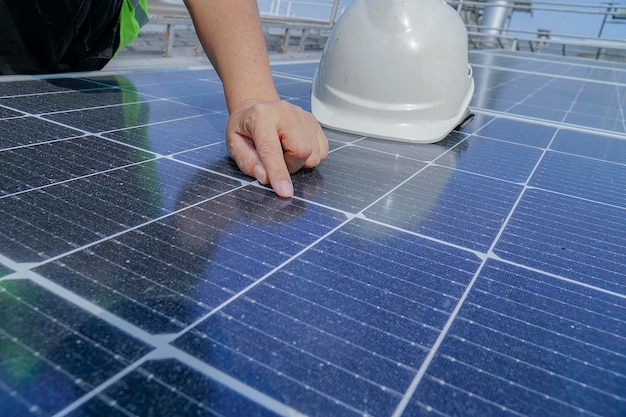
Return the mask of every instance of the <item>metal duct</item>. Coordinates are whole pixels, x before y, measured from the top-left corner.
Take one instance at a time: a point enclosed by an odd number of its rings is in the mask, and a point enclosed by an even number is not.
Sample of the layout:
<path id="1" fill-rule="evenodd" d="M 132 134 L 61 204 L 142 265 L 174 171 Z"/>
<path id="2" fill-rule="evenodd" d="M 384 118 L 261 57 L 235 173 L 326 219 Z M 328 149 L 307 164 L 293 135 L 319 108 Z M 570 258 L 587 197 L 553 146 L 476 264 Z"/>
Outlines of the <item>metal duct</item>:
<path id="1" fill-rule="evenodd" d="M 486 0 L 480 31 L 481 32 L 491 36 L 484 36 L 482 42 L 484 48 L 494 48 L 499 47 L 498 38 L 505 30 L 505 23 L 510 13 L 513 4 L 507 0 Z"/>

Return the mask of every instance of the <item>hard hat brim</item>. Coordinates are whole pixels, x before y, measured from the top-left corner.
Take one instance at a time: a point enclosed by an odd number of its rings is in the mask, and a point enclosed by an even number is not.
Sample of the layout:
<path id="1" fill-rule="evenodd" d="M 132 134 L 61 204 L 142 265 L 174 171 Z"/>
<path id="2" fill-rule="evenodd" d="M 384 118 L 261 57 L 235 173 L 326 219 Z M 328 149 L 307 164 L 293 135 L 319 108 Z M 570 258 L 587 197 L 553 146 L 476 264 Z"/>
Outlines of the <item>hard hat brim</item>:
<path id="1" fill-rule="evenodd" d="M 474 90 L 473 78 L 469 84 L 463 102 L 459 105 L 457 114 L 450 118 L 434 120 L 428 120 L 419 117 L 419 113 L 413 116 L 405 111 L 385 108 L 385 103 L 381 103 L 379 108 L 374 111 L 370 108 L 359 108 L 352 103 L 348 106 L 338 104 L 332 105 L 329 101 L 323 102 L 312 93 L 311 98 L 311 108 L 318 121 L 322 126 L 339 131 L 376 138 L 399 141 L 425 144 L 438 142 L 443 139 L 458 125 L 465 119 Z"/>

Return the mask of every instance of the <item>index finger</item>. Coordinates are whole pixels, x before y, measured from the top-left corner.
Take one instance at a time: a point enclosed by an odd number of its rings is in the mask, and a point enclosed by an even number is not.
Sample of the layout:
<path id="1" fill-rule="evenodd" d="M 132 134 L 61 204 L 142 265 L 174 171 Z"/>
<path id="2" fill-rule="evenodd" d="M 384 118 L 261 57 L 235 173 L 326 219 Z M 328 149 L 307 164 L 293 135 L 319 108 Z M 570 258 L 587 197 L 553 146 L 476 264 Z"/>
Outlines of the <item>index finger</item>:
<path id="1" fill-rule="evenodd" d="M 253 140 L 255 148 L 266 171 L 271 185 L 274 190 L 279 196 L 287 198 L 293 196 L 293 187 L 289 171 L 284 158 L 282 145 L 277 131 L 275 125 L 264 118 L 257 118 L 253 126 L 249 126 L 249 135 Z"/>

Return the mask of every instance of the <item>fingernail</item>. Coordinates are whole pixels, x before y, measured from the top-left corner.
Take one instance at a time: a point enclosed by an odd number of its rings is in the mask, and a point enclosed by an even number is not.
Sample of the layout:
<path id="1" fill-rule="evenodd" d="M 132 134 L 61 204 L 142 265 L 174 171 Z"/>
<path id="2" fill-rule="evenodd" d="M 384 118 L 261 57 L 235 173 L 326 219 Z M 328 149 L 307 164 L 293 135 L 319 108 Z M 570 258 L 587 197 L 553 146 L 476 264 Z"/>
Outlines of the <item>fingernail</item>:
<path id="1" fill-rule="evenodd" d="M 263 184 L 267 183 L 266 182 L 266 173 L 264 168 L 260 165 L 256 165 L 254 169 L 253 170 L 253 174 L 256 179 Z"/>
<path id="2" fill-rule="evenodd" d="M 284 181 L 281 181 L 277 184 L 276 189 L 277 193 L 284 197 L 292 197 L 294 192 L 292 184 L 288 181 L 286 180 L 282 180 Z"/>

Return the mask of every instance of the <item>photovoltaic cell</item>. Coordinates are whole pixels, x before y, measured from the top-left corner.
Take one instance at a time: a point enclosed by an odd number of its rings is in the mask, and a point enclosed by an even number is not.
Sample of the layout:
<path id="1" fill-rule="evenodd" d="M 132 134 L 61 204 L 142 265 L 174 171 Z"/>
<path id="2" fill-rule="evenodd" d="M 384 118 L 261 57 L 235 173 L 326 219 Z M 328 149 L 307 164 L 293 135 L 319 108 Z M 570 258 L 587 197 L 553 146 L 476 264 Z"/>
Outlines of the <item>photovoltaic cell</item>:
<path id="1" fill-rule="evenodd" d="M 626 133 L 624 122 L 626 68 L 623 64 L 507 51 L 471 51 L 476 89 L 472 102 L 473 121 L 436 144 L 424 145 L 387 141 L 325 129 L 331 153 L 319 166 L 292 174 L 296 197 L 285 200 L 243 173 L 229 157 L 224 139 L 228 115 L 219 78 L 212 68 L 94 73 L 0 82 L 0 416 L 294 416 L 502 416 L 621 416 L 626 414 L 626 237 Z M 317 61 L 273 64 L 274 81 L 282 98 L 307 110 Z"/>
<path id="2" fill-rule="evenodd" d="M 303 204 L 297 203 L 284 207 L 267 192 L 245 189 L 197 205 L 180 213 L 150 224 L 38 268 L 35 272 L 64 287 L 72 287 L 73 291 L 94 303 L 104 307 L 137 326 L 152 333 L 169 333 L 180 331 L 290 258 L 329 230 L 332 225 L 340 222 L 342 216 L 314 209 L 306 211 Z M 281 222 L 290 222 L 282 227 Z"/>
<path id="3" fill-rule="evenodd" d="M 22 262 L 32 262 L 52 257 L 99 240 L 106 236 L 118 233 L 158 218 L 183 207 L 234 188 L 241 185 L 236 181 L 231 180 L 166 160 L 154 160 L 148 162 L 113 170 L 40 189 L 32 192 L 15 195 L 0 200 L 0 214 L 2 223 L 6 225 L 0 233 L 0 242 L 12 259 Z M 192 193 L 179 188 L 192 180 Z M 144 152 L 131 148 L 126 148 L 130 154 Z M 20 241 L 20 236 L 29 235 L 29 240 Z"/>
<path id="4" fill-rule="evenodd" d="M 145 152 L 129 152 L 129 148 L 110 142 L 103 141 L 99 138 L 91 136 L 85 136 L 63 141 L 55 141 L 37 146 L 20 147 L 4 152 L 0 175 L 4 189 L 0 189 L 0 194 L 6 195 L 73 179 L 79 177 L 132 164 L 154 158 L 152 154 Z"/>
<path id="5" fill-rule="evenodd" d="M 150 347 L 122 331 L 106 323 L 69 302 L 26 280 L 8 280 L 0 282 L 0 351 L 2 355 L 0 378 L 0 403 L 3 415 L 11 416 L 26 415 L 52 415 L 122 370 L 148 352 Z"/>
<path id="6" fill-rule="evenodd" d="M 521 191 L 521 186 L 444 167 L 434 166 L 427 168 L 364 212 L 367 218 L 446 241 L 484 252 L 490 247 L 502 224 Z"/>
<path id="7" fill-rule="evenodd" d="M 269 394 L 280 386 L 292 386 L 282 396 L 287 405 L 313 415 L 341 415 L 349 411 L 377 415 L 388 415 L 408 385 L 478 265 L 469 254 L 357 220 L 333 235 L 251 291 L 239 302 L 233 303 L 180 339 L 176 345 L 226 372 L 244 377 L 245 382 Z M 337 402 L 331 409 L 318 408 L 319 401 Z"/>
<path id="8" fill-rule="evenodd" d="M 439 164 L 460 170 L 517 183 L 525 183 L 528 179 L 542 153 L 541 149 L 484 138 L 477 136 L 473 136 L 460 145 L 452 149 L 436 161 Z"/>
<path id="9" fill-rule="evenodd" d="M 93 108 L 45 115 L 44 118 L 69 126 L 80 126 L 87 131 L 95 133 L 120 129 L 124 128 L 141 126 L 164 121 L 180 119 L 205 114 L 205 111 L 176 103 L 159 100 L 141 102 L 137 101 L 136 93 L 130 93 L 126 94 L 118 93 L 118 106 Z"/>
<path id="10" fill-rule="evenodd" d="M 268 410 L 256 403 L 213 381 L 196 371 L 172 360 L 149 362 L 138 368 L 102 394 L 67 415 L 73 417 L 88 415 L 100 415 L 125 417 L 130 413 L 137 415 L 188 415 L 208 417 L 231 416 L 229 417 L 248 416 L 270 417 L 279 415 Z"/>
<path id="11" fill-rule="evenodd" d="M 494 250 L 503 258 L 544 271 L 549 272 L 601 288 L 625 294 L 623 275 L 624 275 L 626 236 L 623 232 L 626 228 L 626 220 L 623 209 L 582 199 L 539 190 L 528 190 L 524 195 Z"/>
<path id="12" fill-rule="evenodd" d="M 16 111 L 0 106 L 0 119 L 14 117 L 23 115 L 23 113 Z"/>
<path id="13" fill-rule="evenodd" d="M 206 101 L 209 94 L 213 94 L 217 97 L 222 95 L 222 87 L 218 80 L 199 79 L 195 78 L 187 81 L 180 81 L 164 83 L 161 82 L 152 84 L 138 85 L 135 83 L 132 84 L 132 90 L 136 90 L 143 97 L 154 97 L 178 100 L 191 97 L 201 96 Z M 123 83 L 120 87 L 124 88 Z M 217 110 L 215 107 L 211 110 Z"/>
<path id="14" fill-rule="evenodd" d="M 566 130 L 560 130 L 550 146 L 550 149 L 567 153 L 601 160 L 609 162 L 614 162 L 622 164 L 626 163 L 626 142 L 618 138 L 613 138 L 576 131 Z"/>
<path id="15" fill-rule="evenodd" d="M 120 93 L 119 90 L 111 88 L 102 88 L 98 89 L 90 89 L 73 92 L 69 92 L 42 94 L 37 94 L 4 98 L 0 98 L 0 105 L 1 105 L 33 114 L 39 114 L 78 109 L 84 109 L 119 104 Z M 135 99 L 140 100 L 138 94 Z"/>
<path id="16" fill-rule="evenodd" d="M 72 92 L 97 88 L 101 88 L 101 86 L 84 79 L 68 77 L 66 78 L 34 79 L 22 81 L 4 82 L 0 83 L 0 97 L 19 96 L 29 95 L 33 94 L 38 95 L 53 92 Z"/>
<path id="17" fill-rule="evenodd" d="M 385 195 L 389 190 L 398 185 L 424 167 L 423 163 L 394 155 L 376 153 L 368 149 L 346 146 L 335 150 L 331 159 L 316 171 L 306 171 L 295 175 L 296 195 L 325 205 L 352 213 L 358 212 Z"/>
<path id="18" fill-rule="evenodd" d="M 626 204 L 626 196 L 623 192 L 626 181 L 626 173 L 621 164 L 607 163 L 603 161 L 552 152 L 548 152 L 542 160 L 530 184 L 536 187 L 624 208 Z"/>
<path id="19" fill-rule="evenodd" d="M 1 264 L 0 265 L 0 278 L 4 277 L 4 276 L 8 275 L 13 271 L 8 268 L 5 266 Z"/>
<path id="20" fill-rule="evenodd" d="M 385 141 L 377 139 L 365 138 L 358 140 L 358 146 L 374 150 L 396 156 L 400 156 L 426 162 L 432 162 L 458 145 L 465 142 L 466 135 L 457 131 L 453 131 L 445 138 L 439 142 L 432 144 L 417 144 L 406 142 L 401 142 Z M 353 142 L 361 137 L 358 137 L 350 141 Z M 335 136 L 331 136 L 331 139 L 335 140 Z M 460 148 L 464 148 L 463 144 Z"/>
<path id="21" fill-rule="evenodd" d="M 623 298 L 605 294 L 520 268 L 490 260 L 481 273 L 457 319 L 418 388 L 407 411 L 408 415 L 433 411 L 446 415 L 596 415 L 617 416 L 623 414 L 626 406 L 623 396 L 624 368 L 623 356 L 625 305 Z"/>
<path id="22" fill-rule="evenodd" d="M 484 136 L 490 138 L 512 142 L 516 144 L 520 144 L 544 148 L 549 144 L 556 131 L 555 127 L 527 123 L 517 120 L 496 119 L 489 123 L 476 132 L 477 135 Z"/>
<path id="23" fill-rule="evenodd" d="M 53 140 L 79 136 L 83 135 L 80 131 L 45 121 L 37 118 L 29 117 L 19 117 L 0 120 L 0 134 L 3 140 L 0 143 L 0 150 L 40 143 L 48 142 Z"/>
<path id="24" fill-rule="evenodd" d="M 147 126 L 143 126 L 106 133 L 102 136 L 119 142 L 162 155 L 170 155 L 207 146 L 211 144 L 223 142 L 223 137 L 227 121 L 227 115 L 212 115 L 187 118 L 166 123 L 158 123 Z"/>
<path id="25" fill-rule="evenodd" d="M 251 179 L 243 174 L 234 161 L 230 158 L 225 144 L 222 142 L 215 145 L 201 147 L 189 151 L 176 154 L 173 158 L 176 160 L 191 164 L 216 172 L 226 175 L 233 178 L 249 181 Z"/>

